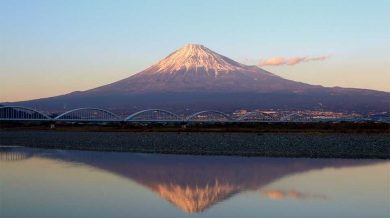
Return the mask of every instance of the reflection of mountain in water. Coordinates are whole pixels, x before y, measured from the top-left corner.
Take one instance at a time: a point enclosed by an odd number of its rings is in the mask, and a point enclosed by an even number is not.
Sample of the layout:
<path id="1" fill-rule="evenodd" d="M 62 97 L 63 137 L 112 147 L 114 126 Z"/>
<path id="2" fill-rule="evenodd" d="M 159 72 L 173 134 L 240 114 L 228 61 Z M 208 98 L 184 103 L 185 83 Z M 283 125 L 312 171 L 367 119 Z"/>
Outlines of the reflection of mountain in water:
<path id="1" fill-rule="evenodd" d="M 82 163 L 132 180 L 148 188 L 176 206 L 188 213 L 194 213 L 203 211 L 218 202 L 222 201 L 239 192 L 250 190 L 257 190 L 264 186 L 281 178 L 286 176 L 311 170 L 319 169 L 327 167 L 341 167 L 354 166 L 375 163 L 378 161 L 368 160 L 348 160 L 316 159 L 254 158 L 211 156 L 187 156 L 138 154 L 124 153 L 85 152 L 77 151 L 57 151 L 53 150 L 49 152 L 45 150 L 44 157 L 68 162 L 73 162 Z M 286 193 L 286 195 L 295 196 L 292 194 Z M 19 153 L 21 148 L 16 149 Z M 36 155 L 41 155 L 37 151 Z"/>
<path id="2" fill-rule="evenodd" d="M 238 192 L 241 188 L 230 184 L 219 183 L 218 181 L 213 182 L 204 186 L 183 186 L 176 184 L 161 184 L 153 185 L 158 187 L 149 186 L 153 189 L 152 190 L 160 194 L 160 196 L 172 203 L 186 212 L 190 213 L 194 213 L 202 211 L 209 207 L 215 203 L 227 198 L 233 194 Z"/>

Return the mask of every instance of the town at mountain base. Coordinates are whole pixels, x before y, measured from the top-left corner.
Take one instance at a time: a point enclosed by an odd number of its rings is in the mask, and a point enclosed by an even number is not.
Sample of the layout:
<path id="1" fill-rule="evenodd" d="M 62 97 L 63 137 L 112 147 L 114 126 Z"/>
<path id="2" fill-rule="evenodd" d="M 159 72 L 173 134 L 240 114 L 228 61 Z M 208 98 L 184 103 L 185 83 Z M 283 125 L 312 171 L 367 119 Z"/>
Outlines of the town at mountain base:
<path id="1" fill-rule="evenodd" d="M 390 111 L 390 93 L 371 90 L 334 87 L 332 88 L 307 84 L 285 79 L 264 70 L 256 66 L 249 66 L 241 64 L 217 53 L 201 45 L 188 44 L 168 56 L 156 64 L 141 72 L 119 81 L 89 90 L 80 92 L 75 92 L 61 96 L 11 103 L 15 105 L 22 105 L 47 110 L 60 110 L 65 108 L 88 107 L 102 107 L 116 111 L 125 111 L 129 112 L 149 108 L 163 108 L 178 112 L 186 112 L 210 109 L 219 110 L 230 112 L 241 109 L 253 110 L 255 109 L 270 110 L 322 110 L 364 113 Z"/>

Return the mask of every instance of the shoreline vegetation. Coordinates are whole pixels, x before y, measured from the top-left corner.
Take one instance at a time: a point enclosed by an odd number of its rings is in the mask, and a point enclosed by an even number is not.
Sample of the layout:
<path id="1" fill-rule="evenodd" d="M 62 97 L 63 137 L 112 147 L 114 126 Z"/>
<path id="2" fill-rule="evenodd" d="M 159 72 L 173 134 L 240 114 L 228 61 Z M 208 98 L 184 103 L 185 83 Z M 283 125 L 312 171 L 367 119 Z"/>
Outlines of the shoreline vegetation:
<path id="1" fill-rule="evenodd" d="M 313 133 L 375 133 L 390 134 L 390 123 L 368 122 L 352 123 L 354 122 L 341 122 L 337 123 L 329 122 L 284 122 L 286 123 L 278 122 L 218 122 L 116 122 L 97 124 L 98 123 L 62 122 L 53 123 L 41 122 L 8 122 L 2 121 L 0 124 L 0 131 L 5 130 L 40 130 L 61 131 L 114 132 L 250 132 L 259 133 L 263 132 L 284 133 L 294 132 Z"/>
<path id="2" fill-rule="evenodd" d="M 217 123 L 176 125 L 166 123 L 154 124 L 141 123 L 96 125 L 86 124 L 56 124 L 55 128 L 51 128 L 46 124 L 31 124 L 0 123 L 0 145 L 10 145 L 62 149 L 87 150 L 123 152 L 181 154 L 202 155 L 227 155 L 250 156 L 283 157 L 328 158 L 356 158 L 379 159 L 390 159 L 390 131 L 388 123 L 293 123 L 255 124 L 251 123 L 239 124 Z"/>

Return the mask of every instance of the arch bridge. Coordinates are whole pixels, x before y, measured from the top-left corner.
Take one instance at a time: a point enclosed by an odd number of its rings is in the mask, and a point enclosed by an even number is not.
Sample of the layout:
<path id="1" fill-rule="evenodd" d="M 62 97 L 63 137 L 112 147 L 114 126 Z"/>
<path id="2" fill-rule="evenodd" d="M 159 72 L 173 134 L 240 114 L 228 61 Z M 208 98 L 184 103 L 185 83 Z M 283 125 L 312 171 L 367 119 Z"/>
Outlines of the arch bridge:
<path id="1" fill-rule="evenodd" d="M 284 114 L 268 113 L 257 111 L 251 112 L 234 119 L 228 114 L 221 111 L 213 110 L 207 110 L 194 113 L 186 117 L 183 117 L 170 111 L 162 109 L 148 109 L 139 111 L 125 117 L 122 117 L 108 110 L 97 108 L 88 108 L 90 107 L 73 109 L 56 116 L 46 114 L 46 113 L 30 108 L 18 106 L 4 106 L 0 108 L 0 121 L 41 121 L 64 122 L 146 122 L 320 122 L 332 120 L 333 119 L 321 119 L 314 117 L 307 113 L 301 112 L 297 112 Z M 338 121 L 335 118 L 334 121 Z"/>

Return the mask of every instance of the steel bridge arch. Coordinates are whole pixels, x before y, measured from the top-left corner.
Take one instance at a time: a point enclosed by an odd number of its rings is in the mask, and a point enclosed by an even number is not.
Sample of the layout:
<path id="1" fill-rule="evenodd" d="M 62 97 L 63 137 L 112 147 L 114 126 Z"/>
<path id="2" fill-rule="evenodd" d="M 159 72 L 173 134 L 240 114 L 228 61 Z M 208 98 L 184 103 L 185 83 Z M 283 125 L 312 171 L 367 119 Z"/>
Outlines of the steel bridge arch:
<path id="1" fill-rule="evenodd" d="M 78 108 L 67 111 L 61 114 L 54 118 L 55 121 L 60 120 L 58 121 L 65 120 L 72 120 L 76 121 L 81 120 L 85 121 L 83 120 L 89 121 L 85 119 L 71 119 L 73 118 L 67 119 L 62 119 L 64 116 L 69 115 L 75 112 L 86 111 L 96 111 L 101 112 L 104 114 L 114 117 L 114 119 L 107 119 L 107 121 L 110 120 L 116 120 L 120 121 L 121 120 L 120 116 L 119 116 L 114 113 L 110 111 L 98 108 L 91 108 L 85 107 L 87 108 Z M 92 120 L 96 120 L 94 119 L 89 119 Z"/>
<path id="2" fill-rule="evenodd" d="M 190 115 L 186 118 L 186 121 L 190 121 L 195 117 L 199 115 L 210 113 L 221 115 L 229 121 L 233 120 L 229 115 L 223 112 L 215 110 L 203 110 L 205 111 L 200 111 Z M 214 121 L 212 120 L 204 120 L 207 121 Z"/>
<path id="3" fill-rule="evenodd" d="M 275 117 L 272 116 L 266 113 L 258 111 L 253 111 L 255 112 L 250 112 L 241 116 L 236 119 L 236 121 L 246 121 L 244 120 L 250 116 L 255 115 L 261 115 L 267 118 L 271 118 L 270 119 L 271 122 Z M 267 121 L 269 120 L 264 120 Z"/>
<path id="4" fill-rule="evenodd" d="M 3 109 L 20 109 L 24 110 L 38 114 L 38 116 L 42 116 L 43 118 L 44 119 L 36 118 L 25 118 L 27 119 L 21 118 L 9 118 L 5 117 L 5 118 L 0 117 L 0 120 L 49 120 L 53 119 L 44 113 L 31 108 L 19 106 L 3 106 L 1 107 L 0 108 L 0 112 Z M 4 115 L 7 115 L 6 111 Z M 10 113 L 9 115 L 11 115 Z"/>
<path id="5" fill-rule="evenodd" d="M 181 120 L 179 115 L 176 114 L 170 111 L 162 109 L 146 109 L 134 113 L 130 115 L 125 118 L 125 121 L 133 121 L 133 117 L 134 118 L 135 118 L 140 115 L 150 112 L 161 112 L 169 115 L 175 118 L 175 119 L 171 120 L 177 121 Z M 169 120 L 159 120 L 162 121 L 171 121 Z M 138 121 L 136 120 L 134 120 L 134 121 Z M 153 121 L 152 119 L 151 121 Z"/>
<path id="6" fill-rule="evenodd" d="M 299 115 L 301 115 L 301 112 L 296 112 L 292 113 L 285 115 L 284 116 L 280 118 L 280 121 L 284 122 L 289 121 L 291 121 L 289 119 L 294 116 Z"/>
<path id="7" fill-rule="evenodd" d="M 306 113 L 298 112 L 293 112 L 295 113 L 291 113 L 284 116 L 280 118 L 280 121 L 283 122 L 311 122 L 315 120 L 312 116 L 308 115 L 304 114 Z M 293 117 L 296 116 L 303 118 L 304 119 L 301 119 L 291 120 L 292 116 Z"/>

